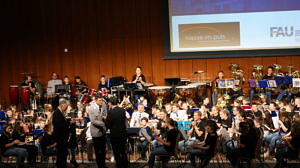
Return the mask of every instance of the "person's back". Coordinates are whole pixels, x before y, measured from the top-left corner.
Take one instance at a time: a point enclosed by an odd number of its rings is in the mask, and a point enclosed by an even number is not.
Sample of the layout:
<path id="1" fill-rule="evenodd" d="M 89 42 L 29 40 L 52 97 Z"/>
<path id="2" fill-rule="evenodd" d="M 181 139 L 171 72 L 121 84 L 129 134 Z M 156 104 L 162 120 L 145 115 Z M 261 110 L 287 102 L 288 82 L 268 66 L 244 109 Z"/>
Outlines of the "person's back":
<path id="1" fill-rule="evenodd" d="M 107 119 L 106 124 L 107 124 L 107 128 L 110 129 L 110 137 L 113 138 L 117 138 L 117 139 L 121 138 L 125 138 L 127 137 L 126 128 L 126 115 L 125 110 L 119 107 L 114 107 L 113 109 L 109 110 Z"/>

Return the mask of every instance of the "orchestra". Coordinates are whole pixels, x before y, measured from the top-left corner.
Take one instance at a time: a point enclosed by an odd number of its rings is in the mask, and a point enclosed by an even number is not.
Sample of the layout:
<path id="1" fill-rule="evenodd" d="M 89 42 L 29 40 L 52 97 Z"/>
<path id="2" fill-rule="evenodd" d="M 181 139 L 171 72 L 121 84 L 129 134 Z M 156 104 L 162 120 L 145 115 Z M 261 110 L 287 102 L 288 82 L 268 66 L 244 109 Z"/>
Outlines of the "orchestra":
<path id="1" fill-rule="evenodd" d="M 121 78 L 111 78 L 101 75 L 97 89 L 90 88 L 79 76 L 75 77 L 73 83 L 67 75 L 61 80 L 54 71 L 51 75 L 51 80 L 48 81 L 45 95 L 40 91 L 41 85 L 32 75 L 25 73 L 25 78 L 20 84 L 9 88 L 11 105 L 4 110 L 0 109 L 1 153 L 5 156 L 16 156 L 16 164 L 22 168 L 26 159 L 29 164 L 35 164 L 37 154 L 42 156 L 41 162 L 45 161 L 48 156 L 56 156 L 57 167 L 66 167 L 68 150 L 71 154 L 70 162 L 75 168 L 79 166 L 76 155 L 78 150 L 86 153 L 86 161 L 97 163 L 97 167 L 105 167 L 105 159 L 115 157 L 111 161 L 115 162 L 117 167 L 128 167 L 133 156 L 146 163 L 146 167 L 154 167 L 156 156 L 174 156 L 178 152 L 183 154 L 190 162 L 191 166 L 199 165 L 203 167 L 207 166 L 217 151 L 223 155 L 233 167 L 239 166 L 244 158 L 256 159 L 257 155 L 262 156 L 264 160 L 276 158 L 276 167 L 282 167 L 288 164 L 286 158 L 298 157 L 300 146 L 300 79 L 300 73 L 288 65 L 288 72 L 281 72 L 281 65 L 273 64 L 267 67 L 267 73 L 263 75 L 263 66 L 254 64 L 250 79 L 246 80 L 243 71 L 238 64 L 230 64 L 231 73 L 230 77 L 225 76 L 223 71 L 218 71 L 216 79 L 208 84 L 213 87 L 207 87 L 207 81 L 184 81 L 175 85 L 165 86 L 155 86 L 146 82 L 146 78 L 142 73 L 142 67 L 137 66 L 135 73 L 127 83 Z M 245 84 L 249 84 L 247 93 L 245 88 Z M 196 157 L 201 158 L 198 164 Z M 138 149 L 136 153 L 134 149 Z"/>

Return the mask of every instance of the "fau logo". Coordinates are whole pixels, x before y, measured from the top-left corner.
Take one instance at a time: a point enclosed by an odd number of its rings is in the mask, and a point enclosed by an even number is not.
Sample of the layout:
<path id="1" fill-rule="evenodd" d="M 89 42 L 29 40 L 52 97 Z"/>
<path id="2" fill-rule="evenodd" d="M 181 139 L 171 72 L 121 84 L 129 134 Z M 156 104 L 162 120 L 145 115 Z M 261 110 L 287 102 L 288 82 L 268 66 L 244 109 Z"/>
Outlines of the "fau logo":
<path id="1" fill-rule="evenodd" d="M 290 37 L 294 35 L 294 28 L 293 26 L 289 27 L 285 26 L 286 27 L 270 27 L 270 37 Z"/>

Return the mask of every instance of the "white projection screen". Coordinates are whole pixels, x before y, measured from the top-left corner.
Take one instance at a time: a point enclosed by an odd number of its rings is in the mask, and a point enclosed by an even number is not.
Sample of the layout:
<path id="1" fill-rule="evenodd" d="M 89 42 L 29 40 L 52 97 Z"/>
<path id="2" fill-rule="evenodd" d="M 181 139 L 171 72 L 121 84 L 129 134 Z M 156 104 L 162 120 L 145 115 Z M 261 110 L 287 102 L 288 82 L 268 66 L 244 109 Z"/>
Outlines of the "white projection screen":
<path id="1" fill-rule="evenodd" d="M 166 59 L 179 58 L 204 57 L 202 58 L 213 57 L 221 57 L 268 56 L 273 56 L 278 54 L 293 55 L 299 55 L 300 43 L 300 0 L 168 0 L 166 5 L 168 13 L 165 15 L 166 22 L 164 22 L 165 30 L 165 50 L 167 50 Z"/>

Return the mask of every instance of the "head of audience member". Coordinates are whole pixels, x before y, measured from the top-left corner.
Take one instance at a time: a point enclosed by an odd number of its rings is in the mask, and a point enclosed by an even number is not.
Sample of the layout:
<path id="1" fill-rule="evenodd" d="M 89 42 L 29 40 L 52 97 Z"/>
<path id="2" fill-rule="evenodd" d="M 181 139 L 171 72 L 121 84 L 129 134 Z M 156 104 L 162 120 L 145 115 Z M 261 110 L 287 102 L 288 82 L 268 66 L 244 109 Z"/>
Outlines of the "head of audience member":
<path id="1" fill-rule="evenodd" d="M 179 110 L 179 105 L 177 104 L 173 104 L 172 107 L 172 111 L 173 113 L 177 113 Z"/>
<path id="2" fill-rule="evenodd" d="M 300 97 L 296 97 L 294 102 L 296 107 L 300 107 Z"/>
<path id="3" fill-rule="evenodd" d="M 263 119 L 261 118 L 255 118 L 254 121 L 254 125 L 256 128 L 260 128 L 261 127 L 263 123 Z"/>
<path id="4" fill-rule="evenodd" d="M 137 109 L 138 112 L 143 113 L 145 110 L 144 105 L 142 104 L 138 104 Z"/>
<path id="5" fill-rule="evenodd" d="M 10 137 L 12 135 L 13 129 L 11 125 L 10 124 L 6 124 L 4 125 L 3 126 L 3 134 L 4 134 Z"/>
<path id="6" fill-rule="evenodd" d="M 145 117 L 144 116 L 141 120 L 140 125 L 142 127 L 147 127 L 148 119 Z"/>
<path id="7" fill-rule="evenodd" d="M 115 97 L 111 97 L 110 99 L 109 97 L 108 104 L 109 108 L 111 108 L 118 105 L 118 99 Z"/>
<path id="8" fill-rule="evenodd" d="M 269 105 L 269 110 L 271 111 L 275 111 L 277 108 L 275 103 L 273 102 L 272 101 Z"/>
<path id="9" fill-rule="evenodd" d="M 241 121 L 242 122 L 246 120 L 246 113 L 243 109 L 239 109 L 238 112 L 238 116 L 237 114 L 239 121 Z"/>
<path id="10" fill-rule="evenodd" d="M 224 109 L 220 111 L 220 118 L 223 120 L 227 120 L 230 116 L 230 114 L 228 110 Z"/>
<path id="11" fill-rule="evenodd" d="M 193 120 L 197 122 L 201 121 L 201 112 L 199 111 L 195 111 L 193 115 Z"/>
<path id="12" fill-rule="evenodd" d="M 160 110 L 159 111 L 159 106 L 157 105 L 153 105 L 151 108 L 151 113 L 154 115 L 158 115 L 158 114 Z"/>
<path id="13" fill-rule="evenodd" d="M 54 80 L 58 79 L 58 77 L 57 73 L 53 72 L 51 78 L 52 76 L 52 80 Z"/>
<path id="14" fill-rule="evenodd" d="M 167 112 L 165 110 L 161 110 L 158 114 L 158 119 L 164 121 L 167 117 Z"/>
<path id="15" fill-rule="evenodd" d="M 174 120 L 170 118 L 166 118 L 165 122 L 165 126 L 170 129 L 175 128 L 176 128 L 176 121 L 174 121 Z"/>
<path id="16" fill-rule="evenodd" d="M 243 121 L 239 123 L 239 129 L 240 127 L 239 131 L 242 135 L 246 135 L 249 134 L 250 130 L 250 126 L 248 122 Z"/>
<path id="17" fill-rule="evenodd" d="M 242 102 L 240 100 L 236 99 L 235 99 L 233 103 L 233 106 L 236 107 L 237 107 L 241 106 Z"/>
<path id="18" fill-rule="evenodd" d="M 182 110 L 186 110 L 186 112 L 189 108 L 188 103 L 186 102 L 182 102 L 181 108 Z"/>
<path id="19" fill-rule="evenodd" d="M 209 120 L 207 121 L 206 122 L 206 123 L 204 127 L 206 132 L 210 134 L 216 133 L 216 132 L 218 128 L 218 127 L 215 121 Z"/>
<path id="20" fill-rule="evenodd" d="M 47 134 L 52 135 L 53 133 L 53 128 L 52 124 L 47 124 L 49 125 L 45 125 L 44 130 L 44 132 L 47 132 Z"/>
<path id="21" fill-rule="evenodd" d="M 164 104 L 166 105 L 164 106 L 167 113 L 171 113 L 172 111 L 172 107 L 170 103 L 166 103 L 168 104 Z"/>
<path id="22" fill-rule="evenodd" d="M 210 101 L 209 97 L 204 97 L 203 100 L 203 105 L 207 105 L 211 102 Z"/>
<path id="23" fill-rule="evenodd" d="M 213 106 L 210 113 L 212 117 L 213 116 L 218 116 L 219 114 L 219 108 L 217 106 Z"/>

